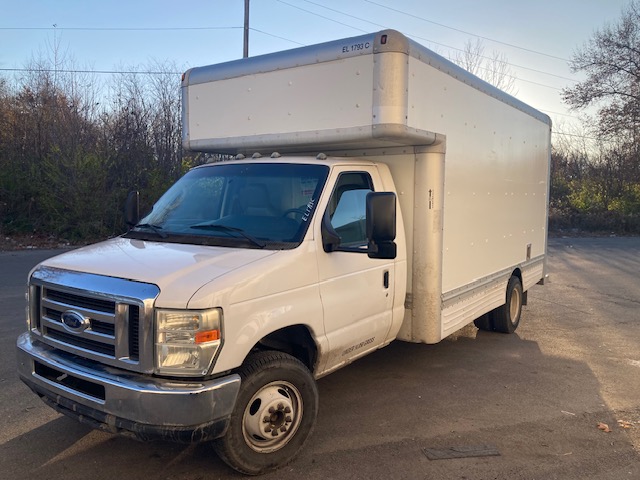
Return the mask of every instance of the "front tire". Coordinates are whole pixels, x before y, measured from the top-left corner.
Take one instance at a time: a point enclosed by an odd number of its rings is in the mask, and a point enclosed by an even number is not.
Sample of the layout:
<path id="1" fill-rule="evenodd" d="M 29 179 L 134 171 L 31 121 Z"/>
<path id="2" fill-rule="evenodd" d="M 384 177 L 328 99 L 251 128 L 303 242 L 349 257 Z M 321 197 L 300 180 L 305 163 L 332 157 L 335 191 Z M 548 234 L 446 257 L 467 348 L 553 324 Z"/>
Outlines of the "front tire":
<path id="1" fill-rule="evenodd" d="M 295 457 L 309 436 L 314 426 L 318 408 L 318 393 L 316 384 L 310 371 L 297 359 L 285 353 L 272 351 L 265 351 L 251 355 L 240 369 L 241 387 L 226 435 L 213 444 L 219 456 L 230 466 L 243 474 L 258 475 L 285 465 Z"/>
<path id="2" fill-rule="evenodd" d="M 502 306 L 490 312 L 491 318 L 491 324 L 493 329 L 498 332 L 505 333 L 514 333 L 518 326 L 520 321 L 524 297 L 522 284 L 520 280 L 517 276 L 512 276 L 509 280 L 506 291 L 506 303 Z"/>

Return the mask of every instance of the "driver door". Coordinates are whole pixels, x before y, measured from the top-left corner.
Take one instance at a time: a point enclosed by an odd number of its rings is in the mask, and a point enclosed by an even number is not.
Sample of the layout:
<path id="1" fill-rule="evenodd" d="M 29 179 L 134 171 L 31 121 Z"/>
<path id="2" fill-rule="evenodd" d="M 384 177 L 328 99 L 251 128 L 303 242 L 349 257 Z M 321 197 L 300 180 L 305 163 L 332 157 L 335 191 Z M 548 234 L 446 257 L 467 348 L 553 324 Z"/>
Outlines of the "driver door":
<path id="1" fill-rule="evenodd" d="M 335 251 L 325 252 L 321 246 L 318 250 L 320 290 L 324 316 L 324 324 L 330 352 L 323 370 L 327 372 L 336 369 L 384 343 L 391 325 L 394 291 L 394 260 L 372 259 L 367 256 L 367 246 L 365 214 L 365 201 L 367 192 L 374 191 L 377 184 L 381 191 L 381 185 L 376 168 L 372 166 L 353 171 L 343 167 L 333 174 L 335 185 L 324 214 L 329 216 L 332 227 L 341 239 L 339 247 Z"/>

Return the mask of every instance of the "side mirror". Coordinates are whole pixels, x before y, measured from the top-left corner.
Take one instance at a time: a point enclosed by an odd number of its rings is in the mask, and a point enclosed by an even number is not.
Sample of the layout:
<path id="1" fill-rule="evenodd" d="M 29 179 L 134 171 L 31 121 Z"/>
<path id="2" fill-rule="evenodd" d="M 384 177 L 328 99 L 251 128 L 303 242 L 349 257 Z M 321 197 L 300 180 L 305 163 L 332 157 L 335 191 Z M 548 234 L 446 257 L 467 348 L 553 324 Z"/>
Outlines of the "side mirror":
<path id="1" fill-rule="evenodd" d="M 137 224 L 138 224 L 140 218 L 139 207 L 139 191 L 131 191 L 128 195 L 126 200 L 124 213 L 125 217 L 125 221 L 128 227 L 131 228 Z"/>
<path id="2" fill-rule="evenodd" d="M 367 194 L 366 203 L 366 232 L 368 240 L 368 255 L 371 258 L 386 259 L 394 259 L 397 255 L 397 246 L 394 241 L 396 236 L 396 195 L 392 192 L 372 192 Z"/>

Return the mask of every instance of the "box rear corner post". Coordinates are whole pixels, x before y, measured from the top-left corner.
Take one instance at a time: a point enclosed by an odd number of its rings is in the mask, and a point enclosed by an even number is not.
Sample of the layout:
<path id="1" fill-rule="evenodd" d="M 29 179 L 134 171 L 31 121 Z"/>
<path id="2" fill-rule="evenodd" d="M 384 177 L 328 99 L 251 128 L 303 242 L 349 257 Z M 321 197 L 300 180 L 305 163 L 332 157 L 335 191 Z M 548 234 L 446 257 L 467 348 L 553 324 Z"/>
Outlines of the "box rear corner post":
<path id="1" fill-rule="evenodd" d="M 415 211 L 413 238 L 413 262 L 411 278 L 413 292 L 423 292 L 423 295 L 412 295 L 412 328 L 411 335 L 413 342 L 436 343 L 442 339 L 442 323 L 441 319 L 442 307 L 443 231 L 446 137 L 437 134 L 437 142 L 430 146 L 415 147 Z"/>

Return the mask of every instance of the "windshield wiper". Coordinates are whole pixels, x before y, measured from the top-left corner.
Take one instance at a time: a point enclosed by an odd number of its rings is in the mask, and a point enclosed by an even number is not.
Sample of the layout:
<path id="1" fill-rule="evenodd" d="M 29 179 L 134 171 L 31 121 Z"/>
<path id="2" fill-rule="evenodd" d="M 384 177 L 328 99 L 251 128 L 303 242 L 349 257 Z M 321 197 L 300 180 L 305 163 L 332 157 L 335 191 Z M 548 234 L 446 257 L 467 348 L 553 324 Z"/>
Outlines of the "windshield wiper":
<path id="1" fill-rule="evenodd" d="M 162 232 L 162 227 L 161 226 L 147 223 L 142 223 L 144 224 L 138 224 L 133 228 L 139 228 L 152 230 L 155 233 L 162 238 L 167 238 L 168 235 L 166 233 Z"/>
<path id="2" fill-rule="evenodd" d="M 210 230 L 215 230 L 232 233 L 236 233 L 248 240 L 257 247 L 262 248 L 266 247 L 266 243 L 261 241 L 247 233 L 243 230 L 239 228 L 229 226 L 220 224 L 196 224 L 189 227 L 193 229 Z"/>

